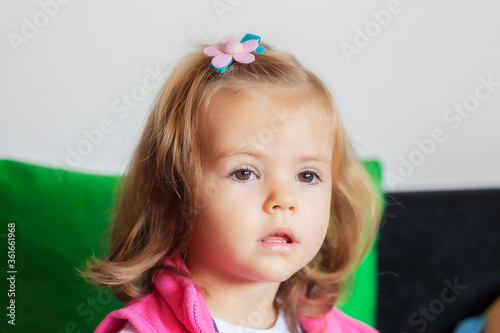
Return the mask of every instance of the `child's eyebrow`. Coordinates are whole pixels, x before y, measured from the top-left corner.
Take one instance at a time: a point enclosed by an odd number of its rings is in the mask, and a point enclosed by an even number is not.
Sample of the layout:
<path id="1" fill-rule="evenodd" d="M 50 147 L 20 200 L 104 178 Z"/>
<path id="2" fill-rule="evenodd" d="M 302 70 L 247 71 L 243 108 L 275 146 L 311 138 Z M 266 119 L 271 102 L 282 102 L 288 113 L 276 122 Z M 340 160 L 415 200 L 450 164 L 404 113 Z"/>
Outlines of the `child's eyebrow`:
<path id="1" fill-rule="evenodd" d="M 263 157 L 265 155 L 260 152 L 243 148 L 244 149 L 230 149 L 222 152 L 221 154 L 217 155 L 217 159 L 221 160 L 229 158 L 234 156 L 241 155 L 253 157 L 258 159 Z M 305 155 L 297 157 L 296 160 L 299 163 L 314 161 L 323 163 L 329 165 L 332 163 L 332 159 L 327 157 L 320 153 L 316 153 L 309 155 Z"/>

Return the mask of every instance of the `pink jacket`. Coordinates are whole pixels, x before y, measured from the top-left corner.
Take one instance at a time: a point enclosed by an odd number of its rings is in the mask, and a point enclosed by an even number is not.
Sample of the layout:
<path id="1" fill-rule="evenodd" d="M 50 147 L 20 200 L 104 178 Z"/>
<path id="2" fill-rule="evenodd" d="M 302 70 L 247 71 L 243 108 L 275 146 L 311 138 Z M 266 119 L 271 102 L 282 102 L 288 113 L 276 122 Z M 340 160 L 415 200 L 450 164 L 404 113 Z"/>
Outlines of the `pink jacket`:
<path id="1" fill-rule="evenodd" d="M 141 333 L 155 332 L 160 333 L 176 333 L 183 332 L 210 333 L 217 332 L 211 315 L 202 295 L 192 282 L 175 273 L 158 274 L 154 281 L 155 289 L 152 293 L 129 302 L 126 307 L 111 312 L 98 326 L 94 333 L 117 333 L 128 321 Z M 301 324 L 307 333 L 320 332 L 326 323 L 324 332 L 347 333 L 376 333 L 375 329 L 359 321 L 348 316 L 334 307 L 324 318 L 319 320 L 301 319 Z M 172 266 L 188 272 L 187 268 L 179 256 L 172 260 L 163 262 L 167 266 Z"/>

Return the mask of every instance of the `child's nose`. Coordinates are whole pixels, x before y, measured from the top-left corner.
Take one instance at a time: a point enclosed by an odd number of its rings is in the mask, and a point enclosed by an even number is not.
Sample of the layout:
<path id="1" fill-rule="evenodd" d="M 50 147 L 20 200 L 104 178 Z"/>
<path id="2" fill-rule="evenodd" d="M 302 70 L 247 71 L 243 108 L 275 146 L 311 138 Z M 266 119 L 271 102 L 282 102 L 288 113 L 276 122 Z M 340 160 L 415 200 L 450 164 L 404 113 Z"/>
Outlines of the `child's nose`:
<path id="1" fill-rule="evenodd" d="M 298 203 L 296 199 L 295 194 L 292 187 L 284 184 L 282 184 L 273 187 L 269 193 L 267 198 L 264 204 L 264 209 L 267 213 L 271 214 L 275 213 L 279 211 L 287 212 L 296 213 L 298 209 Z"/>

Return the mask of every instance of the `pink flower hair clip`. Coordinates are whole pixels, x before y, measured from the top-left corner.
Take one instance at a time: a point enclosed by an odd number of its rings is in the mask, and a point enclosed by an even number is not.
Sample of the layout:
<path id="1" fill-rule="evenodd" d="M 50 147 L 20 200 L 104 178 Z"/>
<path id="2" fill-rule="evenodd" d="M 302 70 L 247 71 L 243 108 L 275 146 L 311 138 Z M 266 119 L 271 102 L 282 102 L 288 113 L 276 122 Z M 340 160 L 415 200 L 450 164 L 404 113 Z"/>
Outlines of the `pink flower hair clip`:
<path id="1" fill-rule="evenodd" d="M 263 53 L 265 49 L 263 46 L 260 46 L 260 37 L 256 35 L 247 34 L 238 42 L 236 36 L 227 36 L 222 39 L 222 45 L 212 46 L 206 47 L 203 51 L 206 56 L 213 57 L 209 67 L 221 73 L 224 73 L 232 63 L 233 60 L 239 63 L 247 64 L 252 62 L 255 60 L 255 56 L 250 52 Z"/>

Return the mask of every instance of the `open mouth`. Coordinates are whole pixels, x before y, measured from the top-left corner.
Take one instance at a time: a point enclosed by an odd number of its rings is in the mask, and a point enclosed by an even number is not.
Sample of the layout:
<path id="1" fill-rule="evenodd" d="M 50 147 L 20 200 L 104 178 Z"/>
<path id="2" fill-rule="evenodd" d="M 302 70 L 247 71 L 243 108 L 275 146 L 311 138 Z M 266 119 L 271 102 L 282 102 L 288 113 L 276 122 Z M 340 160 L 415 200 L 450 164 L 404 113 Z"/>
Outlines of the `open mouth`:
<path id="1" fill-rule="evenodd" d="M 291 237 L 286 234 L 282 233 L 274 233 L 262 239 L 261 242 L 268 243 L 291 243 L 293 242 L 291 238 Z"/>

